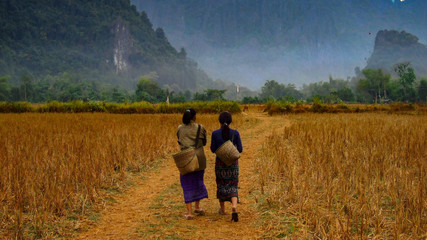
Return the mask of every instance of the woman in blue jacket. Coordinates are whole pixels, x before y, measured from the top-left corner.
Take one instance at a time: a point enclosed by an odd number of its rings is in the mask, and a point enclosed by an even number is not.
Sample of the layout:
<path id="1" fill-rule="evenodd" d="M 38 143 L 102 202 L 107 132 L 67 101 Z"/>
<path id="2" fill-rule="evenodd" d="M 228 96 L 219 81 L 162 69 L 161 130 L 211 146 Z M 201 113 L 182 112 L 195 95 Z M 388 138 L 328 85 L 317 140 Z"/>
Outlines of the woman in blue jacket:
<path id="1" fill-rule="evenodd" d="M 232 203 L 232 221 L 238 222 L 237 206 L 238 198 L 239 165 L 237 160 L 230 166 L 228 166 L 224 163 L 216 156 L 215 169 L 217 188 L 217 197 L 219 200 L 220 206 L 219 213 L 223 215 L 226 214 L 224 202 L 229 201 Z M 228 112 L 222 112 L 219 116 L 219 121 L 221 125 L 220 129 L 216 130 L 212 133 L 211 144 L 210 148 L 213 153 L 224 143 L 228 140 L 231 140 L 236 147 L 239 152 L 242 152 L 242 145 L 240 136 L 238 131 L 233 129 L 229 127 L 232 121 L 232 115 Z"/>

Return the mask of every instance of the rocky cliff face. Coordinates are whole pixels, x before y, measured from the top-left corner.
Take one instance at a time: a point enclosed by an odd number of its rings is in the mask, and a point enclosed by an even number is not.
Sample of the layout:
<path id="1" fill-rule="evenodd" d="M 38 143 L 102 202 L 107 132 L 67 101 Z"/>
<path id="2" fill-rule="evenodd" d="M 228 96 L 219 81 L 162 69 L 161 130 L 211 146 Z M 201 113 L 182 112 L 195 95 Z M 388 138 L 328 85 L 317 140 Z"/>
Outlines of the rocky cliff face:
<path id="1" fill-rule="evenodd" d="M 395 30 L 382 30 L 377 33 L 375 40 L 375 50 L 379 50 L 383 48 L 394 48 L 396 47 L 401 48 L 412 47 L 415 45 L 419 44 L 419 38 L 411 34 L 404 31 L 400 32 Z"/>
<path id="2" fill-rule="evenodd" d="M 114 63 L 115 69 L 116 74 L 127 71 L 130 66 L 129 61 L 129 57 L 133 50 L 133 40 L 129 32 L 128 27 L 121 19 L 117 19 L 112 30 L 114 35 L 113 63 Z"/>
<path id="3" fill-rule="evenodd" d="M 406 62 L 410 62 L 417 76 L 427 76 L 427 46 L 420 43 L 418 37 L 404 31 L 386 30 L 381 30 L 376 34 L 374 50 L 372 55 L 368 61 L 367 68 L 371 68 L 376 69 L 380 68 L 387 72 L 393 73 L 393 66 L 398 63 Z"/>

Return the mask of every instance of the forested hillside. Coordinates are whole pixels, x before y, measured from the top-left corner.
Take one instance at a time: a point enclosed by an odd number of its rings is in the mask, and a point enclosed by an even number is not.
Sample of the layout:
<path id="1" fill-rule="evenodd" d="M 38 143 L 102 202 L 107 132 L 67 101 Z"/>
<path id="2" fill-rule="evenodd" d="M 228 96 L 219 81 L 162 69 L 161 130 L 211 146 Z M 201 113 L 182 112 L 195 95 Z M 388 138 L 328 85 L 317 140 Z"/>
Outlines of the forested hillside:
<path id="1" fill-rule="evenodd" d="M 65 74 L 81 82 L 91 82 L 106 83 L 128 89 L 135 89 L 137 82 L 142 75 L 148 75 L 162 87 L 167 86 L 175 91 L 186 90 L 197 91 L 211 87 L 215 84 L 203 71 L 198 68 L 197 63 L 187 58 L 185 50 L 177 51 L 169 42 L 164 31 L 160 28 L 154 29 L 146 14 L 138 12 L 129 0 L 93 0 L 89 1 L 81 0 L 66 1 L 62 0 L 5 0 L 0 2 L 0 76 L 9 75 L 9 81 L 16 85 L 20 84 L 23 75 L 32 82 L 46 81 L 47 85 L 55 79 L 61 78 Z"/>

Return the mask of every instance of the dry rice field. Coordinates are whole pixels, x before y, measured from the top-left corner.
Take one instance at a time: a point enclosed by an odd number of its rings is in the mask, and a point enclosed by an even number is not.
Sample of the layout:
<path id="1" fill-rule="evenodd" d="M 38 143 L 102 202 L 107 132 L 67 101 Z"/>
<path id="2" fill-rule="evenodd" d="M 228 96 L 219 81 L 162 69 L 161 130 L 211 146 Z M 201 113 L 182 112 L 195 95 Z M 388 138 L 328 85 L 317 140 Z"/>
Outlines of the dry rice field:
<path id="1" fill-rule="evenodd" d="M 153 166 L 162 157 L 179 149 L 176 143 L 176 128 L 180 124 L 182 116 L 177 114 L 159 115 L 137 115 L 89 114 L 0 114 L 0 238 L 31 238 L 67 236 L 66 228 L 72 228 L 73 222 L 83 215 L 93 215 L 92 218 L 98 218 L 93 208 L 93 204 L 104 205 L 103 201 L 110 199 L 109 194 L 123 190 L 131 183 L 132 174 L 140 173 Z M 199 120 L 211 133 L 218 125 L 216 115 L 199 116 Z M 238 127 L 240 121 L 237 117 L 235 121 Z"/>
<path id="2" fill-rule="evenodd" d="M 427 152 L 427 116 L 379 113 L 347 114 L 309 114 L 269 116 L 256 110 L 234 115 L 232 127 L 240 130 L 245 151 L 241 158 L 240 191 L 242 221 L 229 227 L 229 221 L 216 215 L 215 184 L 213 169 L 206 169 L 206 182 L 210 197 L 206 202 L 207 216 L 191 222 L 181 219 L 185 209 L 170 154 L 177 151 L 176 128 L 181 122 L 181 114 L 116 115 L 100 113 L 68 114 L 0 114 L 0 239 L 118 239 L 117 235 L 97 234 L 97 227 L 113 231 L 110 220 L 118 217 L 108 216 L 112 206 L 125 206 L 125 201 L 140 202 L 135 208 L 157 210 L 168 209 L 155 215 L 122 217 L 136 225 L 128 237 L 122 231 L 119 239 L 206 239 L 214 237 L 220 239 L 425 239 L 427 226 L 427 178 L 426 174 Z M 219 127 L 216 115 L 197 115 L 197 121 L 206 127 L 208 134 Z M 208 159 L 208 166 L 213 164 L 214 156 L 209 150 L 209 140 L 205 149 Z M 134 196 L 147 195 L 147 202 L 130 199 Z M 144 189 L 151 183 L 155 183 L 159 191 Z M 124 215 L 132 210 L 119 209 L 114 214 Z"/>
<path id="3" fill-rule="evenodd" d="M 263 147 L 263 153 L 258 162 L 261 188 L 263 198 L 260 206 L 265 212 L 265 218 L 272 222 L 268 230 L 268 237 L 288 237 L 295 239 L 425 239 L 427 226 L 426 210 L 427 202 L 427 178 L 426 173 L 427 155 L 427 116 L 418 116 L 383 114 L 317 114 L 306 114 L 302 115 L 291 115 L 287 118 L 292 122 L 291 126 L 271 136 Z"/>

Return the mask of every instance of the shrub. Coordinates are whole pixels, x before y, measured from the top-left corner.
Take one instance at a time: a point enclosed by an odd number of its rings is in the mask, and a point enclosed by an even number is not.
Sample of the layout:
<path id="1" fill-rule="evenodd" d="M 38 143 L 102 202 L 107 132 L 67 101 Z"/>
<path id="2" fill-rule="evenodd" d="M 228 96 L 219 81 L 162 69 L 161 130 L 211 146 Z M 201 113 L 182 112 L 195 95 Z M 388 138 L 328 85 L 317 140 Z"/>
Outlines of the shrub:
<path id="1" fill-rule="evenodd" d="M 390 111 L 394 112 L 399 111 L 415 111 L 416 109 L 415 105 L 411 103 L 407 103 L 395 102 L 390 104 Z"/>
<path id="2" fill-rule="evenodd" d="M 33 112 L 34 110 L 34 109 L 30 103 L 26 102 L 0 102 L 0 113 L 16 113 Z"/>
<path id="3" fill-rule="evenodd" d="M 316 102 L 314 103 L 313 103 L 310 109 L 310 111 L 316 113 L 320 113 L 327 112 L 327 108 L 326 105 L 321 103 Z"/>
<path id="4" fill-rule="evenodd" d="M 189 108 L 194 108 L 197 112 L 204 113 L 218 113 L 224 111 L 228 111 L 232 113 L 241 113 L 241 108 L 237 102 L 222 101 L 222 100 L 210 102 L 196 102 L 178 103 L 170 104 L 162 103 L 154 105 L 148 102 L 144 101 L 132 103 L 131 104 L 125 103 L 121 104 L 117 103 L 95 102 L 86 102 L 78 100 L 64 103 L 63 102 L 53 101 L 37 106 L 36 107 L 27 102 L 15 102 L 11 103 L 5 102 L 0 102 L 0 113 L 7 113 L 35 112 L 44 113 L 52 112 L 61 113 L 72 113 L 95 112 L 105 112 L 119 114 L 141 114 L 164 113 L 182 113 Z"/>
<path id="5" fill-rule="evenodd" d="M 224 111 L 228 111 L 231 113 L 240 113 L 241 111 L 239 104 L 235 102 L 231 102 L 223 101 L 219 100 L 219 101 L 208 102 L 206 107 L 206 111 L 210 113 L 219 113 Z"/>
<path id="6" fill-rule="evenodd" d="M 66 112 L 66 107 L 65 109 L 64 103 L 63 103 L 56 101 L 52 101 L 38 107 L 37 112 L 42 112 L 40 113 L 49 112 L 58 112 L 63 113 L 61 112 Z"/>
<path id="7" fill-rule="evenodd" d="M 271 105 L 268 111 L 268 114 L 271 115 L 274 113 L 292 113 L 294 108 L 292 104 L 290 102 L 286 101 L 279 101 L 274 104 L 271 104 Z"/>

